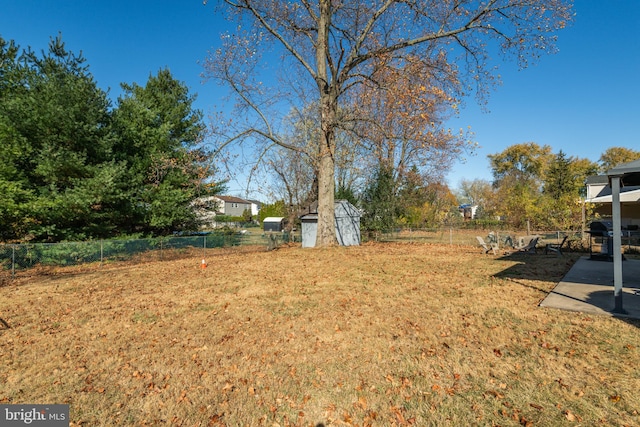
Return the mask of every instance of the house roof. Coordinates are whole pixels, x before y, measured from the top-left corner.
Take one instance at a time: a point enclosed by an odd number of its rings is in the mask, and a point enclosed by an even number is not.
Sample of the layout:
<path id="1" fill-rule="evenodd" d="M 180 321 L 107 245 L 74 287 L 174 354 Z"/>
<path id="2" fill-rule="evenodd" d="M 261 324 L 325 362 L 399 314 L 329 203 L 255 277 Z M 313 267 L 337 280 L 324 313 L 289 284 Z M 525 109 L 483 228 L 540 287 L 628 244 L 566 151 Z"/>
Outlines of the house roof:
<path id="1" fill-rule="evenodd" d="M 608 178 L 606 175 L 591 175 L 593 176 L 588 176 L 586 179 L 586 184 L 592 184 L 590 185 L 597 184 L 607 184 L 609 183 Z"/>
<path id="2" fill-rule="evenodd" d="M 251 204 L 251 202 L 237 197 L 231 196 L 217 196 L 217 198 L 227 203 L 234 203 Z"/>

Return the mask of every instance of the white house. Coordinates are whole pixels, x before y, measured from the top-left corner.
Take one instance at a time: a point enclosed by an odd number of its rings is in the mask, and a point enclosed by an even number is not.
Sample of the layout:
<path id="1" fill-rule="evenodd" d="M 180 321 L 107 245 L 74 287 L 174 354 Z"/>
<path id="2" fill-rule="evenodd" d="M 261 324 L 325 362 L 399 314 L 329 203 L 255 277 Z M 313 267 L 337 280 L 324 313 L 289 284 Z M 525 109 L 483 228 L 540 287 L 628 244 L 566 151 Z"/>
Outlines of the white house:
<path id="1" fill-rule="evenodd" d="M 606 174 L 601 176 L 591 176 L 586 179 L 586 197 L 585 202 L 594 204 L 594 211 L 602 217 L 612 217 L 612 189 L 609 183 L 609 178 Z M 620 188 L 621 218 L 621 224 L 623 228 L 629 228 L 633 229 L 640 226 L 640 186 L 636 185 L 627 185 Z"/>

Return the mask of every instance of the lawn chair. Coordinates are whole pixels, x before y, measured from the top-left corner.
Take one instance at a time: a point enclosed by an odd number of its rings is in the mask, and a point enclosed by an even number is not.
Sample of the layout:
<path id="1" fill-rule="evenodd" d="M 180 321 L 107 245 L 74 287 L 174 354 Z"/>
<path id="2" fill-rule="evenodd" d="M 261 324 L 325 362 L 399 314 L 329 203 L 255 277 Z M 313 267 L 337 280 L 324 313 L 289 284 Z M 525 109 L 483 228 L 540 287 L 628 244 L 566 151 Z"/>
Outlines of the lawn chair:
<path id="1" fill-rule="evenodd" d="M 554 243 L 550 243 L 546 244 L 545 249 L 545 253 L 546 255 L 549 251 L 554 252 L 561 256 L 563 255 L 562 249 L 565 244 L 566 240 L 567 242 L 568 237 L 566 234 L 560 244 Z"/>
<path id="2" fill-rule="evenodd" d="M 519 251 L 517 252 L 530 253 L 536 253 L 536 249 L 539 238 L 540 237 L 535 237 L 531 239 L 527 245 L 515 248 Z"/>
<path id="3" fill-rule="evenodd" d="M 489 253 L 491 250 L 495 256 L 497 253 L 498 245 L 495 243 L 491 243 L 487 244 L 482 237 L 478 236 L 476 236 L 476 238 L 479 244 L 483 249 L 485 254 Z"/>

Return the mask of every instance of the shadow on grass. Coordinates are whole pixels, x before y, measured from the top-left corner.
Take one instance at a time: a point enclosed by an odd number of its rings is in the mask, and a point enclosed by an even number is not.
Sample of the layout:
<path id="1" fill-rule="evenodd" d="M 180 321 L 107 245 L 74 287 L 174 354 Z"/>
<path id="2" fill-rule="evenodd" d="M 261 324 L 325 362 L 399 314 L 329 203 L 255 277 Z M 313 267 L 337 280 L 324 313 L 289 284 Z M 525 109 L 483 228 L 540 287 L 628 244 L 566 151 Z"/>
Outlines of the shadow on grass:
<path id="1" fill-rule="evenodd" d="M 640 288 L 640 261 L 630 260 L 623 263 L 624 281 L 623 304 L 624 313 L 615 312 L 615 301 L 613 293 L 613 267 L 611 263 L 590 260 L 582 253 L 570 253 L 560 256 L 553 254 L 544 254 L 539 252 L 535 254 L 513 253 L 496 258 L 496 261 L 505 263 L 505 268 L 494 274 L 493 276 L 536 291 L 547 301 L 547 296 L 552 297 L 546 306 L 572 311 L 578 311 L 602 315 L 607 314 L 633 326 L 640 327 L 640 289 L 632 289 L 635 287 Z"/>
<path id="2" fill-rule="evenodd" d="M 494 277 L 509 280 L 527 287 L 538 290 L 542 292 L 548 292 L 548 290 L 539 288 L 535 286 L 519 282 L 518 279 L 525 280 L 544 281 L 557 283 L 566 275 L 575 263 L 583 254 L 579 253 L 570 253 L 563 256 L 558 256 L 554 254 L 544 254 L 542 249 L 538 249 L 538 253 L 526 253 L 518 252 L 508 253 L 498 258 L 497 261 L 503 261 L 509 264 L 505 269 L 495 274 Z"/>

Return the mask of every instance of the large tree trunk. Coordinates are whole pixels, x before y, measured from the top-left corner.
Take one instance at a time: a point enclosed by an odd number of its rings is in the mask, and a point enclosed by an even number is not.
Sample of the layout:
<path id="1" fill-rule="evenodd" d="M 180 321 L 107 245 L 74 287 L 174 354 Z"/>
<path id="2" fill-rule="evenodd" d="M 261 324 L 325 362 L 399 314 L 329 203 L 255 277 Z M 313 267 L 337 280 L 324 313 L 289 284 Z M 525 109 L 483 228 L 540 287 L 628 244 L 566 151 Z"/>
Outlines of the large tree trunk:
<path id="1" fill-rule="evenodd" d="M 316 51 L 317 79 L 320 94 L 321 122 L 321 137 L 318 153 L 318 217 L 316 246 L 321 247 L 333 245 L 337 243 L 335 230 L 334 201 L 335 183 L 334 179 L 335 167 L 335 135 L 337 108 L 337 91 L 336 82 L 330 79 L 327 63 L 328 53 L 328 41 L 331 12 L 331 0 L 321 0 Z"/>
<path id="2" fill-rule="evenodd" d="M 318 247 L 328 246 L 337 244 L 335 228 L 334 207 L 334 198 L 335 190 L 334 171 L 335 167 L 333 155 L 325 152 L 321 154 L 318 167 L 318 219 L 316 245 Z"/>

